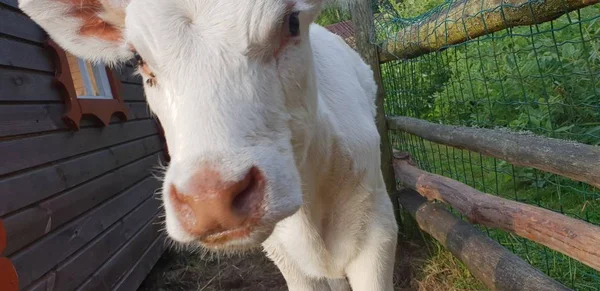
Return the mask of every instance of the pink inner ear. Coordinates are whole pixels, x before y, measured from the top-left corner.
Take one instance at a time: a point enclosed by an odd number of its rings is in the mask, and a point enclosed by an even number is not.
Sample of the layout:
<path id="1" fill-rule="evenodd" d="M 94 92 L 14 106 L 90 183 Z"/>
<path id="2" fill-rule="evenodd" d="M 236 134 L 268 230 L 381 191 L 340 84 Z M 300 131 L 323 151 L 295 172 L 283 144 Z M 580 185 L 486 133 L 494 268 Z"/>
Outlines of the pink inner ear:
<path id="1" fill-rule="evenodd" d="M 83 22 L 79 32 L 83 36 L 99 38 L 111 42 L 119 42 L 122 38 L 121 29 L 112 24 L 107 22 L 98 15 L 106 10 L 102 0 L 60 0 L 69 4 L 73 7 L 70 14 L 75 17 L 80 18 Z"/>

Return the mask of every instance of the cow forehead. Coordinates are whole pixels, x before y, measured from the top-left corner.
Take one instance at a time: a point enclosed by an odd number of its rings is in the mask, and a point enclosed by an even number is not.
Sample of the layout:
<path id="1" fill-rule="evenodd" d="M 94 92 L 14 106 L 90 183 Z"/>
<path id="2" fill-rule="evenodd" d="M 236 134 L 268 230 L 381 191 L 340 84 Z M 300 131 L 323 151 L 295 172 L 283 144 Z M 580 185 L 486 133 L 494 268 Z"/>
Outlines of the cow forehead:
<path id="1" fill-rule="evenodd" d="M 252 33 L 256 30 L 265 29 L 265 25 L 278 21 L 283 15 L 295 2 L 291 0 L 178 0 L 159 1 L 132 0 L 127 9 L 127 17 L 135 20 L 132 22 L 141 22 L 150 27 L 162 26 L 172 31 L 182 24 L 198 27 L 208 33 L 231 30 L 241 33 Z"/>
<path id="2" fill-rule="evenodd" d="M 160 55 L 187 54 L 187 57 L 204 53 L 205 57 L 212 55 L 217 51 L 221 54 L 228 51 L 243 52 L 251 46 L 260 45 L 269 45 L 280 26 L 286 11 L 290 9 L 293 2 L 286 0 L 181 0 L 158 1 L 133 0 L 127 8 L 126 28 L 128 41 L 146 58 L 150 55 Z"/>

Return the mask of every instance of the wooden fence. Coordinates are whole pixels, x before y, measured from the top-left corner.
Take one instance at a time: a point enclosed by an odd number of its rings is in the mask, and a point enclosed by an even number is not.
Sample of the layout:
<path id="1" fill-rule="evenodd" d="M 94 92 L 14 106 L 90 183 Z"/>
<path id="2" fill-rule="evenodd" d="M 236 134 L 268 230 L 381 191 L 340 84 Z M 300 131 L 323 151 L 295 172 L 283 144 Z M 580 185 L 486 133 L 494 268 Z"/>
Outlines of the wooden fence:
<path id="1" fill-rule="evenodd" d="M 415 218 L 420 228 L 437 240 L 465 264 L 474 276 L 492 290 L 569 290 L 568 288 L 536 269 L 471 225 L 477 224 L 502 230 L 528 239 L 571 257 L 600 272 L 600 227 L 549 210 L 487 194 L 452 179 L 423 171 L 414 165 L 408 153 L 394 152 L 392 158 L 388 155 L 391 145 L 388 138 L 382 138 L 382 166 L 385 174 L 390 164 L 400 185 L 396 194 L 399 205 Z M 357 31 L 357 49 L 370 63 L 413 58 L 432 52 L 439 51 L 484 35 L 512 27 L 532 25 L 553 20 L 567 13 L 599 2 L 599 0 L 550 0 L 546 1 L 528 0 L 461 0 L 450 4 L 423 20 L 402 29 L 378 51 L 371 42 L 375 29 L 372 17 L 367 17 L 372 11 L 368 4 L 353 10 L 353 22 Z M 378 127 L 383 137 L 387 136 L 388 130 L 405 132 L 439 144 L 472 151 L 520 165 L 567 177 L 600 188 L 600 147 L 530 135 L 518 134 L 505 131 L 440 125 L 409 117 L 388 117 L 385 124 L 381 124 L 384 114 L 380 108 L 378 112 Z M 465 216 L 468 222 L 453 215 L 445 206 L 450 206 Z M 383 104 L 383 97 L 379 94 L 377 105 Z M 375 77 L 380 79 L 379 69 L 375 68 Z"/>
<path id="2" fill-rule="evenodd" d="M 553 20 L 569 12 L 599 3 L 600 0 L 557 0 L 551 1 L 529 0 L 508 0 L 504 1 L 492 0 L 463 0 L 454 2 L 436 13 L 425 21 L 407 27 L 399 31 L 394 38 L 385 44 L 380 54 L 380 62 L 386 62 L 401 59 L 408 59 L 443 49 L 449 46 L 459 44 L 475 38 L 512 27 L 533 25 Z"/>
<path id="3" fill-rule="evenodd" d="M 472 223 L 503 230 L 526 238 L 569 256 L 593 268 L 600 271 L 600 227 L 548 210 L 484 193 L 452 179 L 423 171 L 416 167 L 407 153 L 394 152 L 394 169 L 396 177 L 404 187 L 413 190 L 430 201 L 439 201 L 451 206 L 465 216 Z M 476 238 L 480 245 L 469 254 L 459 253 L 444 239 L 448 234 L 441 236 L 440 233 L 459 230 L 444 226 L 450 222 L 448 215 L 427 215 L 420 212 L 429 212 L 427 204 L 415 205 L 413 192 L 400 191 L 399 201 L 417 220 L 421 228 L 439 241 L 464 262 L 473 274 L 490 288 L 496 290 L 561 290 L 554 281 L 536 273 L 520 267 L 524 262 L 517 258 L 510 258 L 511 264 L 516 267 L 503 269 L 507 278 L 496 279 L 499 275 L 491 270 L 497 270 L 497 260 L 478 258 L 477 252 L 501 253 L 494 244 L 481 242 L 481 238 Z M 581 155 L 573 153 L 569 156 L 575 161 L 586 156 L 586 150 L 599 151 L 598 147 L 562 141 L 492 130 L 455 127 L 450 130 L 443 130 L 447 126 L 430 124 L 435 130 L 421 132 L 417 127 L 411 128 L 412 121 L 421 123 L 425 122 L 402 118 L 389 118 L 390 128 L 402 128 L 425 139 L 452 146 L 456 144 L 443 137 L 453 137 L 467 143 L 474 140 L 483 141 L 484 146 L 476 142 L 468 145 L 456 145 L 480 153 L 503 153 L 513 159 L 519 155 L 510 156 L 511 151 L 505 149 L 506 145 L 502 139 L 496 139 L 494 144 L 484 142 L 489 138 L 500 134 L 509 141 L 524 145 L 531 139 L 542 142 L 545 146 L 538 148 L 539 151 L 552 153 L 573 147 L 581 149 Z M 583 167 L 590 164 L 588 160 L 579 164 L 569 163 L 551 170 L 564 171 L 564 174 L 573 176 Z M 463 245 L 473 239 L 472 235 L 466 236 L 457 232 L 451 235 Z M 547 164 L 533 158 L 529 166 L 540 169 L 547 169 Z M 513 279 L 533 285 L 515 289 Z M 536 148 L 534 143 L 529 146 L 521 148 Z M 525 280 L 531 276 L 536 278 Z M 557 154 L 556 159 L 562 157 Z"/>
<path id="4" fill-rule="evenodd" d="M 398 192 L 398 199 L 403 207 L 417 222 L 420 228 L 428 233 L 445 247 L 455 256 L 464 262 L 473 275 L 487 286 L 494 290 L 570 290 L 533 267 L 467 222 L 460 219 L 438 203 L 429 202 L 415 191 L 406 189 Z"/>

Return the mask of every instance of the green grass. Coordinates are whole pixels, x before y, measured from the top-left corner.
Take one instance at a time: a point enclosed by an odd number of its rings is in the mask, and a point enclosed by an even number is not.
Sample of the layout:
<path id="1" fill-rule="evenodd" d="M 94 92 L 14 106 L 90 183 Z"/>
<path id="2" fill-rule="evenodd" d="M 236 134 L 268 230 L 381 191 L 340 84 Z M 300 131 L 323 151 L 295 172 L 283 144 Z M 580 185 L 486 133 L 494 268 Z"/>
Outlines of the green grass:
<path id="1" fill-rule="evenodd" d="M 334 7 L 326 7 L 320 14 L 315 22 L 320 25 L 326 26 L 347 20 L 351 19 L 350 13 L 348 11 Z"/>
<path id="2" fill-rule="evenodd" d="M 430 291 L 435 290 L 444 291 L 475 290 L 479 291 L 488 290 L 485 286 L 472 275 L 464 264 L 450 253 L 448 250 L 438 243 L 432 242 L 429 246 L 431 255 L 419 266 L 419 270 L 411 285 L 414 290 Z"/>
<path id="3" fill-rule="evenodd" d="M 545 136 L 570 140 L 592 145 L 600 145 L 600 5 L 594 5 L 539 25 L 509 29 L 452 46 L 444 50 L 408 60 L 391 62 L 381 66 L 386 96 L 385 109 L 387 114 L 415 117 L 437 123 L 527 132 Z M 390 133 L 395 148 L 410 153 L 422 169 L 455 179 L 490 194 L 538 206 L 595 224 L 600 226 L 600 190 L 583 183 L 535 169 L 514 166 L 506 162 L 474 153 L 428 142 L 412 135 L 401 133 Z M 480 228 L 487 234 L 540 270 L 575 290 L 600 290 L 600 273 L 570 258 L 530 241 L 499 230 Z M 379 42 L 393 38 L 397 30 L 428 17 L 432 5 L 452 2 L 441 0 L 426 0 L 412 6 L 406 1 L 387 0 L 382 2 L 377 20 Z"/>

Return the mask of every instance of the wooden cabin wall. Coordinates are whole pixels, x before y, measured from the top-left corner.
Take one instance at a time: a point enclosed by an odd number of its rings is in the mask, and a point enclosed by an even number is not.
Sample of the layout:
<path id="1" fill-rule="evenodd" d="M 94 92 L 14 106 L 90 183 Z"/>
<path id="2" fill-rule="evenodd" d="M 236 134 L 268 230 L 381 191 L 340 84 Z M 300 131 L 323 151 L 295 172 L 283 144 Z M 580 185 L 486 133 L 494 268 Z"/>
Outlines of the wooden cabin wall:
<path id="1" fill-rule="evenodd" d="M 164 153 L 156 122 L 151 116 L 145 100 L 140 77 L 132 77 L 133 67 L 127 66 L 119 70 L 123 97 L 130 111 L 126 123 L 116 118 L 106 128 L 92 118 L 85 118 L 79 131 L 72 130 L 60 119 L 66 108 L 61 95 L 53 83 L 55 65 L 43 44 L 47 37 L 44 31 L 17 9 L 17 0 L 0 0 L 0 216 L 7 233 L 7 246 L 2 256 L 9 258 L 18 272 L 20 290 L 135 290 L 146 276 L 166 247 L 157 217 L 160 212 L 160 202 L 154 193 L 161 185 L 152 175 Z"/>

